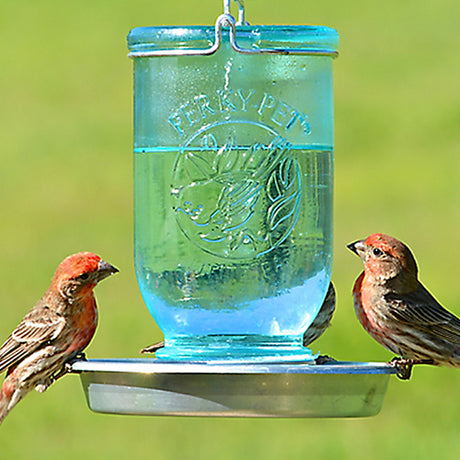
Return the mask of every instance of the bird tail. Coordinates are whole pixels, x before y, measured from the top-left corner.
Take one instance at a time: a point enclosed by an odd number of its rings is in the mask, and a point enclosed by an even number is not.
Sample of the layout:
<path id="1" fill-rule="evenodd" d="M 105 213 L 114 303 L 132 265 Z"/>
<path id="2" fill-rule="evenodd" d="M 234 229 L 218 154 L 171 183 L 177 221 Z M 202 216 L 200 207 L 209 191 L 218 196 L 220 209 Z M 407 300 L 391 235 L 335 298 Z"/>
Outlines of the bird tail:
<path id="1" fill-rule="evenodd" d="M 0 425 L 1 425 L 3 421 L 10 411 L 12 407 L 10 407 L 10 403 L 11 399 L 2 391 L 1 390 L 0 397 Z"/>
<path id="2" fill-rule="evenodd" d="M 11 377 L 10 372 L 5 379 L 1 388 L 0 393 L 0 425 L 15 405 L 22 399 L 26 392 L 22 391 L 23 390 L 17 388 L 17 383 L 15 379 Z"/>

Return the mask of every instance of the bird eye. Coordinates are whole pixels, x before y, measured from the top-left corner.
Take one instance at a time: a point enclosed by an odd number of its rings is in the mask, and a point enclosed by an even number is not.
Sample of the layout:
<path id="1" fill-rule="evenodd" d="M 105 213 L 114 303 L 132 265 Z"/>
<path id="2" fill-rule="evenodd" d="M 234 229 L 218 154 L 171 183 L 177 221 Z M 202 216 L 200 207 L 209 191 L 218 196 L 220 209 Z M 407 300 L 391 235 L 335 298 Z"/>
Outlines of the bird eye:
<path id="1" fill-rule="evenodd" d="M 373 251 L 372 250 L 374 256 L 379 257 L 383 255 L 383 251 L 378 248 L 374 248 Z"/>
<path id="2" fill-rule="evenodd" d="M 87 273 L 83 273 L 83 274 L 79 276 L 79 279 L 83 280 L 87 280 L 89 278 L 89 274 Z"/>

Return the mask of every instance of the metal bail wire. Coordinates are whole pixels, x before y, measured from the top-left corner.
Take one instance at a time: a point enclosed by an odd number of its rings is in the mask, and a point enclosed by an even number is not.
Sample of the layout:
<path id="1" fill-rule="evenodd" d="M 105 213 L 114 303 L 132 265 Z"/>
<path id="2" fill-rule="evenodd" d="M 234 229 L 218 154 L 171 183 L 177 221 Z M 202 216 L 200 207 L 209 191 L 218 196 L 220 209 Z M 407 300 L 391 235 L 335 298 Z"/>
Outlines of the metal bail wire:
<path id="1" fill-rule="evenodd" d="M 222 42 L 222 27 L 229 27 L 229 38 L 231 46 L 236 52 L 249 55 L 262 54 L 300 55 L 327 56 L 334 58 L 338 56 L 338 52 L 334 49 L 326 48 L 323 49 L 311 48 L 245 48 L 238 45 L 236 39 L 236 30 L 237 26 L 246 26 L 250 24 L 245 21 L 244 0 L 234 0 L 238 5 L 238 22 L 230 13 L 230 8 L 231 0 L 223 0 L 224 12 L 217 19 L 215 25 L 215 37 L 214 44 L 207 48 L 181 49 L 154 50 L 142 51 L 133 51 L 128 54 L 129 58 L 144 57 L 173 56 L 194 56 L 199 55 L 208 56 L 213 54 L 219 49 Z"/>
<path id="2" fill-rule="evenodd" d="M 244 1 L 242 0 L 235 0 L 235 1 L 238 5 L 238 20 L 235 25 L 249 25 L 246 21 L 245 23 L 245 18 Z M 230 12 L 230 8 L 231 0 L 224 0 L 224 14 L 230 16 L 231 16 Z"/>

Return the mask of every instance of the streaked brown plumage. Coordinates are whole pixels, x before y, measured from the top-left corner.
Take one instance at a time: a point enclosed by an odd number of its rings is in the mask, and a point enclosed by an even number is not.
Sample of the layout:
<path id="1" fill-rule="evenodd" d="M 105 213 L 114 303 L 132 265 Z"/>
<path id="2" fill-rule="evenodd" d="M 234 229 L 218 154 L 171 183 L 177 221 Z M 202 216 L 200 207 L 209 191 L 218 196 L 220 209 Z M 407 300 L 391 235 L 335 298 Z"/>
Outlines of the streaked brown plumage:
<path id="1" fill-rule="evenodd" d="M 403 358 L 394 362 L 407 370 L 402 372 L 404 378 L 410 377 L 410 371 L 413 364 L 426 364 L 460 367 L 460 319 L 442 307 L 418 280 L 418 271 L 416 262 L 410 250 L 405 244 L 390 236 L 382 234 L 373 234 L 366 239 L 352 243 L 347 247 L 361 257 L 364 263 L 364 270 L 355 283 L 353 291 L 356 314 L 365 330 L 378 342 L 391 351 Z"/>
<path id="2" fill-rule="evenodd" d="M 0 424 L 12 408 L 33 388 L 40 392 L 44 391 L 59 377 L 64 374 L 64 365 L 83 350 L 89 343 L 95 332 L 97 324 L 97 309 L 93 291 L 97 283 L 118 270 L 104 261 L 97 255 L 87 252 L 83 252 L 68 257 L 59 265 L 47 291 L 11 334 L 0 349 L 0 372 L 8 369 L 0 394 Z"/>

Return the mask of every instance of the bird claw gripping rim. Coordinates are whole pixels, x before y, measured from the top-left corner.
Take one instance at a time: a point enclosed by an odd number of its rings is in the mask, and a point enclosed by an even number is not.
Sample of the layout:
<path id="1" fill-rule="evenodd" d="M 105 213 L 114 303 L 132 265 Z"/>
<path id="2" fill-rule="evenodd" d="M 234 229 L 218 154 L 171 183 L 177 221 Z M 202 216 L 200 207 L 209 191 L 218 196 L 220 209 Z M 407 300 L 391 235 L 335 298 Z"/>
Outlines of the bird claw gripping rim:
<path id="1" fill-rule="evenodd" d="M 406 359 L 398 357 L 394 357 L 390 362 L 391 365 L 394 366 L 397 371 L 396 376 L 402 380 L 410 380 L 412 373 L 413 366 L 417 364 L 433 365 L 433 360 L 420 360 Z"/>

